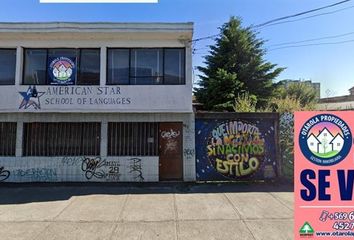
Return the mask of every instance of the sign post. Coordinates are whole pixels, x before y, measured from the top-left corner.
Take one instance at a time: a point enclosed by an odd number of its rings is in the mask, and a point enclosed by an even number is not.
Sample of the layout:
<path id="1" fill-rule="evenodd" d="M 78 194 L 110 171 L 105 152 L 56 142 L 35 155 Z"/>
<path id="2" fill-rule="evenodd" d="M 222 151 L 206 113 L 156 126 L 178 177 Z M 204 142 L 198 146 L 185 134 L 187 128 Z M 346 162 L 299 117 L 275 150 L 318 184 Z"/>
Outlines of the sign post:
<path id="1" fill-rule="evenodd" d="M 315 239 L 353 239 L 354 235 L 354 210 L 353 191 L 354 175 L 353 138 L 352 131 L 354 128 L 354 112 L 345 111 L 347 112 L 299 112 L 295 113 L 295 133 L 294 137 L 295 145 L 295 227 L 294 231 L 295 235 L 295 239 L 302 239 L 306 238 Z"/>

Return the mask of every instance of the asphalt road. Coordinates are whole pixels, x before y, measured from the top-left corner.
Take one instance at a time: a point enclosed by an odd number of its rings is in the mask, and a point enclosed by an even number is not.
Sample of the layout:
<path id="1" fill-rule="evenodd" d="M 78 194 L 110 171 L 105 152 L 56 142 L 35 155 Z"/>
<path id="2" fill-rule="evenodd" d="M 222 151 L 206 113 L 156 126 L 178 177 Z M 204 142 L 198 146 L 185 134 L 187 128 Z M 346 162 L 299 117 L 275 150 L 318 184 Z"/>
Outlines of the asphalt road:
<path id="1" fill-rule="evenodd" d="M 62 240 L 81 239 L 86 240 L 97 239 L 142 240 L 167 239 L 190 240 L 214 240 L 235 239 L 239 240 L 258 239 L 274 240 L 293 239 L 293 186 L 275 183 L 239 184 L 133 184 L 86 184 L 66 185 L 54 184 L 0 185 L 0 240 L 28 239 L 39 240 L 58 239 Z"/>

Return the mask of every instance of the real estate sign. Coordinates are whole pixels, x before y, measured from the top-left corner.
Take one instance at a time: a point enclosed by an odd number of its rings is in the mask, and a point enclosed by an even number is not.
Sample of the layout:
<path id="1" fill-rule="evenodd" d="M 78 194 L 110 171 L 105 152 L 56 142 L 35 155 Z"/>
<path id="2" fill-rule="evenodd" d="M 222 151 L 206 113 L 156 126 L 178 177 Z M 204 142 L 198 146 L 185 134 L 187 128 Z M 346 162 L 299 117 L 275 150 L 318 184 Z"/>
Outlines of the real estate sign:
<path id="1" fill-rule="evenodd" d="M 354 154 L 352 129 L 354 129 L 354 112 L 347 111 L 345 112 L 299 112 L 295 113 L 295 198 L 295 239 L 302 239 L 306 238 L 317 239 L 353 239 L 354 235 L 354 207 L 353 194 L 354 172 Z"/>

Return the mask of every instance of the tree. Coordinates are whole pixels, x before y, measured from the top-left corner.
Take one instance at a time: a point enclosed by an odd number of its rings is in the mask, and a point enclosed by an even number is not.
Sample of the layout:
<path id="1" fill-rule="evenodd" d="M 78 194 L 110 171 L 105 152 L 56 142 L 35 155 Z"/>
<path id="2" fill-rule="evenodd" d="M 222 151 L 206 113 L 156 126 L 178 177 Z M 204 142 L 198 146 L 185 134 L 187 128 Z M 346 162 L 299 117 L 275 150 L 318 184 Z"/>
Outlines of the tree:
<path id="1" fill-rule="evenodd" d="M 275 97 L 271 101 L 270 107 L 274 110 L 280 112 L 291 112 L 299 110 L 314 110 L 316 106 L 317 102 L 317 95 L 316 91 L 312 86 L 307 83 L 302 82 L 296 83 L 291 83 L 287 85 L 285 82 L 278 82 Z"/>
<path id="2" fill-rule="evenodd" d="M 236 112 L 256 112 L 256 101 L 255 96 L 250 96 L 249 93 L 245 92 L 247 93 L 239 94 L 239 96 L 235 99 L 234 110 Z"/>
<path id="3" fill-rule="evenodd" d="M 232 111 L 235 99 L 240 93 L 248 92 L 251 96 L 256 98 L 257 108 L 265 106 L 268 99 L 272 97 L 274 88 L 273 81 L 284 69 L 264 60 L 265 51 L 263 48 L 264 41 L 257 38 L 257 33 L 250 27 L 245 28 L 241 26 L 241 19 L 233 17 L 220 28 L 220 36 L 216 38 L 216 44 L 210 47 L 209 55 L 205 57 L 205 66 L 197 69 L 202 73 L 200 76 L 199 87 L 194 89 L 198 101 L 203 104 L 207 110 L 220 110 L 220 108 Z"/>

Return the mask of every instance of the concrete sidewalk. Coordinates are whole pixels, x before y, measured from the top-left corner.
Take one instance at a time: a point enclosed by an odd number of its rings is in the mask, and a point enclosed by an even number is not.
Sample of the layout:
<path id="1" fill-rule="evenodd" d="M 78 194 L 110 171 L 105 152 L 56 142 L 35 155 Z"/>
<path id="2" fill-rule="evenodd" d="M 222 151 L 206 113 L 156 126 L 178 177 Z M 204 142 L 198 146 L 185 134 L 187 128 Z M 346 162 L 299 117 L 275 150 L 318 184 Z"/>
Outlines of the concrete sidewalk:
<path id="1" fill-rule="evenodd" d="M 235 239 L 243 240 L 254 239 L 265 239 L 270 240 L 293 239 L 293 193 L 291 187 L 275 184 L 271 186 L 263 184 L 179 185 L 148 185 L 134 186 L 128 185 L 104 186 L 100 185 L 86 186 L 59 186 L 55 185 L 30 187 L 18 185 L 10 187 L 1 186 L 0 211 L 0 240 L 24 239 L 43 240 L 54 239 L 63 240 L 78 239 L 89 240 L 93 239 L 146 240 L 159 239 L 163 240 L 176 239 L 182 240 Z"/>

